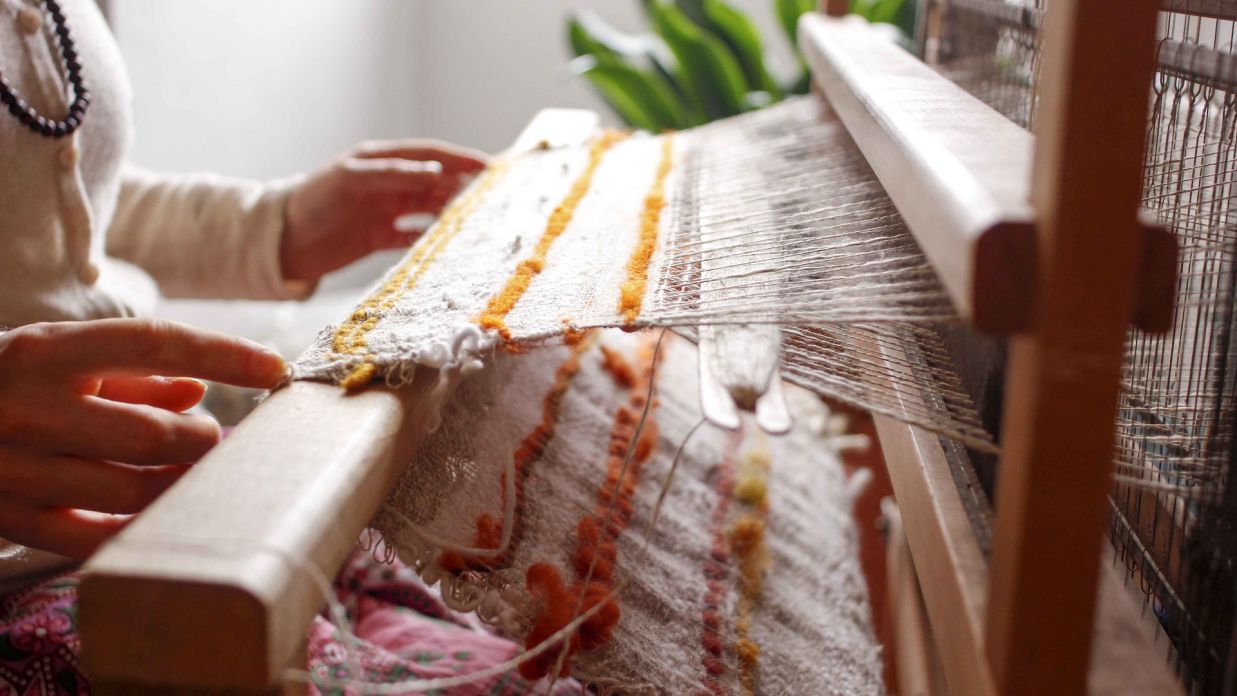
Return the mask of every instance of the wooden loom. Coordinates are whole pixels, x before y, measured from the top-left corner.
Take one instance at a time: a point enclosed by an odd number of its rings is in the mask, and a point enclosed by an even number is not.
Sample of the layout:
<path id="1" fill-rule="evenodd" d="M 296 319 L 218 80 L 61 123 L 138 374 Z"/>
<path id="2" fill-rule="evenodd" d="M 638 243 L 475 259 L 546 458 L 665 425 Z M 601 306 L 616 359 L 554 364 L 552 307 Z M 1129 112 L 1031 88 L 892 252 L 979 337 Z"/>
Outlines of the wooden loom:
<path id="1" fill-rule="evenodd" d="M 905 525 L 910 571 L 897 576 L 908 590 L 898 623 L 923 640 L 899 641 L 900 662 L 934 654 L 949 694 L 1127 693 L 1126 686 L 1171 684 L 1119 584 L 1102 578 L 1101 562 L 1123 341 L 1131 324 L 1163 331 L 1172 315 L 1173 237 L 1140 221 L 1141 160 L 1159 0 L 1052 0 L 1035 138 L 864 25 L 820 16 L 807 16 L 799 31 L 817 83 L 863 151 L 963 315 L 979 329 L 1011 336 L 996 519 L 990 559 L 984 557 L 969 526 L 941 439 L 886 417 L 877 422 Z M 332 576 L 422 438 L 430 376 L 398 391 L 377 387 L 350 396 L 333 386 L 300 382 L 276 393 L 198 466 L 88 563 L 79 610 L 86 665 L 101 691 L 167 690 L 279 693 L 283 668 L 303 659 L 306 628 L 321 606 L 321 592 L 306 564 Z M 527 148 L 542 140 L 580 143 L 596 125 L 596 117 L 582 112 L 545 111 L 513 147 Z M 1110 626 L 1139 627 L 1109 642 Z M 826 13 L 838 16 L 848 3 L 829 0 Z"/>

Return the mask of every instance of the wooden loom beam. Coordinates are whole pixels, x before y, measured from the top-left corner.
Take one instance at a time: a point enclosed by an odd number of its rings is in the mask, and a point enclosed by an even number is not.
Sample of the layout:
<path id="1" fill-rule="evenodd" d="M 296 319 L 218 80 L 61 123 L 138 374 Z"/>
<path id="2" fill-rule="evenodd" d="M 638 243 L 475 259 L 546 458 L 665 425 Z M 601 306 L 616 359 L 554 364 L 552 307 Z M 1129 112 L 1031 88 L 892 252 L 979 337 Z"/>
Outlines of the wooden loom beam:
<path id="1" fill-rule="evenodd" d="M 937 274 L 959 313 L 983 331 L 1003 333 L 1026 329 L 1031 325 L 1037 257 L 1035 209 L 1031 206 L 1033 136 L 895 44 L 886 34 L 860 20 L 804 15 L 799 26 L 799 40 L 817 83 L 852 136 Z M 1146 246 L 1170 251 L 1146 257 L 1142 271 L 1150 291 L 1130 307 L 1131 317 L 1145 329 L 1163 331 L 1170 327 L 1172 287 L 1176 269 L 1173 237 L 1159 227 L 1141 224 L 1132 232 L 1148 239 Z"/>
<path id="2" fill-rule="evenodd" d="M 1148 96 L 1153 69 L 1158 1 L 1096 2 L 1089 0 L 1055 0 L 1046 21 L 1032 196 L 1038 218 L 1038 262 L 1032 332 L 1012 339 L 1006 386 L 1001 464 L 988 598 L 987 653 L 998 692 L 1005 694 L 1084 694 L 1113 455 L 1114 426 L 1124 343 L 1133 307 L 1144 244 L 1138 219 Z"/>

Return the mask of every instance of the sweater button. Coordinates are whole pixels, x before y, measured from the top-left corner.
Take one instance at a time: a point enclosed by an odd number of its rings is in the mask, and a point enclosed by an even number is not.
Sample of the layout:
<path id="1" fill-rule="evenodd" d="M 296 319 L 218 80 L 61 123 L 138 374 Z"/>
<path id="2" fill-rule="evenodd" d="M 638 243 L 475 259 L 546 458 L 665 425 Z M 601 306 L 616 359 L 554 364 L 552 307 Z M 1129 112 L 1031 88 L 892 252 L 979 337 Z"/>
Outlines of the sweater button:
<path id="1" fill-rule="evenodd" d="M 88 263 L 81 267 L 79 274 L 79 278 L 81 282 L 88 286 L 93 286 L 98 280 L 100 273 L 98 265 L 92 263 Z"/>
<path id="2" fill-rule="evenodd" d="M 41 29 L 43 21 L 41 14 L 36 10 L 29 7 L 25 7 L 20 10 L 17 15 L 17 24 L 22 33 L 29 35 L 33 34 Z"/>
<path id="3" fill-rule="evenodd" d="M 73 170 L 77 165 L 80 158 L 80 151 L 74 143 L 67 143 L 60 149 L 59 156 L 59 161 L 62 167 L 66 170 Z"/>

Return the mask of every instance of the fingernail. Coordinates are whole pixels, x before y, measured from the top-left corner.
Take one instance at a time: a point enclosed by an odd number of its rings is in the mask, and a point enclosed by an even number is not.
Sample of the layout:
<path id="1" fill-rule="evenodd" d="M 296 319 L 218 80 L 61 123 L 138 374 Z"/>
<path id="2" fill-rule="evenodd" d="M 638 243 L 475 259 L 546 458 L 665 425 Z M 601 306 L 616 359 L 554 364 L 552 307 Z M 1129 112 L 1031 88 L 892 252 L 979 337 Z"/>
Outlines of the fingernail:
<path id="1" fill-rule="evenodd" d="M 276 352 L 266 347 L 261 347 L 251 354 L 249 365 L 254 374 L 260 376 L 263 380 L 273 384 L 282 379 L 287 369 L 283 357 Z"/>

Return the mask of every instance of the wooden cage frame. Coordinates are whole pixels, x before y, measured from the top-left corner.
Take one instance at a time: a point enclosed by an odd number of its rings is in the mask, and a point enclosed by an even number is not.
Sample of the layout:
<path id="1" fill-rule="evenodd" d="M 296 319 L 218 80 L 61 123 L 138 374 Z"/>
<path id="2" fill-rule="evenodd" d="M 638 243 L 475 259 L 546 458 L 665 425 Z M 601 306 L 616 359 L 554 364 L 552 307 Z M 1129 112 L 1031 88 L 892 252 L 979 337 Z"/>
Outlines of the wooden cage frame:
<path id="1" fill-rule="evenodd" d="M 1139 218 L 1143 141 L 1160 0 L 1054 0 L 1045 31 L 1037 136 L 1029 135 L 861 24 L 817 15 L 806 16 L 799 31 L 817 82 L 870 162 L 962 313 L 984 329 L 1011 333 L 992 556 L 985 560 L 969 528 L 938 437 L 883 416 L 876 421 L 905 526 L 913 580 L 917 632 L 928 637 L 950 693 L 970 695 L 1121 693 L 1133 669 L 1140 684 L 1175 684 L 1148 637 L 1108 639 L 1104 627 L 1138 614 L 1116 578 L 1100 579 L 1123 341 L 1132 322 L 1151 329 L 1167 327 L 1175 262 L 1171 237 Z M 282 692 L 282 670 L 304 660 L 304 631 L 321 605 L 320 577 L 333 575 L 420 441 L 431 377 L 426 372 L 402 391 L 377 386 L 351 396 L 334 386 L 301 382 L 273 394 L 234 433 L 88 563 L 79 598 L 84 662 L 100 691 Z M 596 117 L 581 112 L 547 111 L 540 115 L 513 147 L 526 148 L 540 141 L 579 142 L 596 126 Z M 842 15 L 849 0 L 826 0 L 825 15 Z"/>

